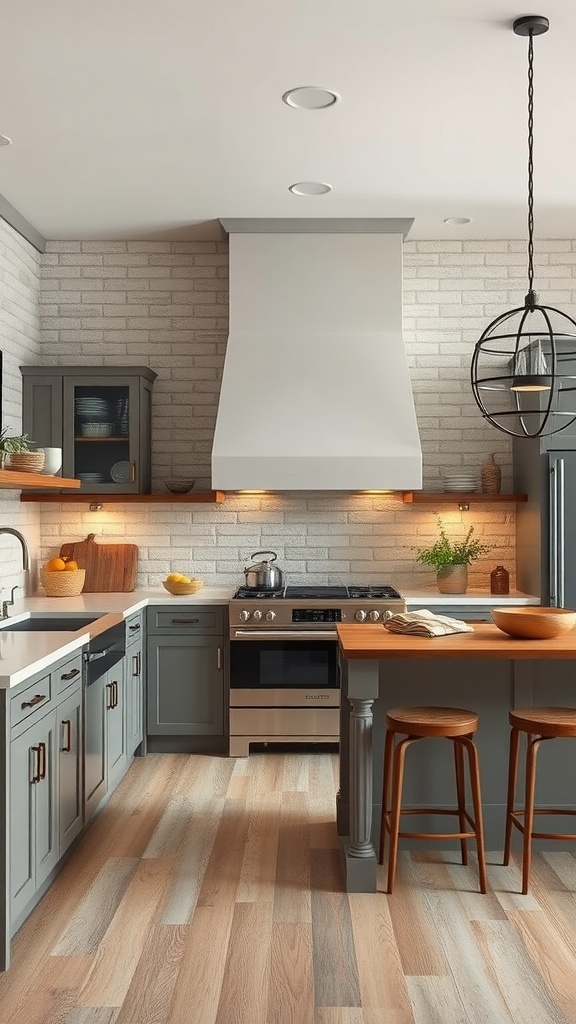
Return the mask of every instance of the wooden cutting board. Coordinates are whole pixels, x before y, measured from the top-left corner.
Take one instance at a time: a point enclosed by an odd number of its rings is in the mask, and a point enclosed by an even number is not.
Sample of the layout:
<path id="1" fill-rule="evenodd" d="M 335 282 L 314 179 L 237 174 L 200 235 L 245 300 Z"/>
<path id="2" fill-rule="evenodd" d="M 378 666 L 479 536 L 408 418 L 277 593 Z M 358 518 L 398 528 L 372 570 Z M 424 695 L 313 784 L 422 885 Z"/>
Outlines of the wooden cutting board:
<path id="1" fill-rule="evenodd" d="M 100 592 L 129 592 L 134 590 L 136 581 L 138 548 L 135 544 L 113 544 L 96 542 L 94 534 L 89 534 L 85 540 L 62 545 L 59 556 L 75 560 L 80 568 L 86 568 L 86 578 L 83 592 L 95 593 Z"/>

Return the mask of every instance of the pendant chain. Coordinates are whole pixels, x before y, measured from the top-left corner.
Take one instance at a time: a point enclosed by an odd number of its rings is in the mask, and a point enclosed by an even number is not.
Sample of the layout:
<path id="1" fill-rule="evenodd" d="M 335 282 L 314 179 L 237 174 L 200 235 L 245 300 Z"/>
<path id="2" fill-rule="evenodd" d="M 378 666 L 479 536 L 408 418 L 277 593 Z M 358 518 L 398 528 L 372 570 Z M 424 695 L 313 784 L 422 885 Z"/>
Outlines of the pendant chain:
<path id="1" fill-rule="evenodd" d="M 533 140 L 534 102 L 533 69 L 533 35 L 531 31 L 529 36 L 528 61 L 528 275 L 529 281 L 528 286 L 529 294 L 533 294 L 534 268 L 533 261 L 534 247 L 533 243 L 534 221 L 533 207 L 534 203 L 533 190 Z"/>

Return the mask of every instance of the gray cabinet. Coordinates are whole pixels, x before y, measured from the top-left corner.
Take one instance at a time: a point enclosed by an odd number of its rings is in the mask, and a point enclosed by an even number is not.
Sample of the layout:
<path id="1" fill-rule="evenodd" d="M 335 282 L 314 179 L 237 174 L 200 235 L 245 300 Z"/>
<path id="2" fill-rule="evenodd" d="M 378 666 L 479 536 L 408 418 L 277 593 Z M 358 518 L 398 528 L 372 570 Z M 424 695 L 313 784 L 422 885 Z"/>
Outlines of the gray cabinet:
<path id="1" fill-rule="evenodd" d="M 106 366 L 92 367 L 58 366 L 23 366 L 23 428 L 38 445 L 61 447 L 63 452 L 62 475 L 69 478 L 78 477 L 82 480 L 81 489 L 92 493 L 148 493 L 151 485 L 151 415 L 152 387 L 157 375 L 145 366 Z"/>
<path id="2" fill-rule="evenodd" d="M 10 748 L 9 753 L 9 886 L 10 918 L 13 931 L 19 924 L 35 895 L 55 868 L 60 858 L 82 829 L 81 768 L 82 656 L 80 652 L 53 666 L 51 672 L 37 675 L 9 695 Z"/>
<path id="3" fill-rule="evenodd" d="M 225 715 L 224 682 L 225 676 L 224 609 L 213 607 L 182 606 L 176 609 L 149 608 L 148 613 L 147 667 L 148 693 L 148 720 L 147 731 L 150 736 L 175 736 L 223 738 L 225 734 Z"/>
<path id="4" fill-rule="evenodd" d="M 143 616 L 141 612 L 127 619 L 127 648 L 125 668 L 126 722 L 127 755 L 131 756 L 144 740 L 143 720 L 144 716 L 144 661 Z"/>
<path id="5" fill-rule="evenodd" d="M 59 849 L 60 856 L 65 852 L 81 830 L 83 825 L 82 797 L 82 691 L 79 686 L 57 707 L 58 770 Z"/>
<path id="6" fill-rule="evenodd" d="M 86 687 L 84 723 L 84 819 L 89 820 L 107 793 L 117 785 L 126 770 L 127 762 L 125 707 L 125 662 L 121 662 Z"/>
<path id="7" fill-rule="evenodd" d="M 11 739 L 10 762 L 10 896 L 11 920 L 15 920 L 33 897 L 36 891 L 56 865 L 59 857 L 58 848 L 56 773 L 56 713 L 52 710 Z"/>

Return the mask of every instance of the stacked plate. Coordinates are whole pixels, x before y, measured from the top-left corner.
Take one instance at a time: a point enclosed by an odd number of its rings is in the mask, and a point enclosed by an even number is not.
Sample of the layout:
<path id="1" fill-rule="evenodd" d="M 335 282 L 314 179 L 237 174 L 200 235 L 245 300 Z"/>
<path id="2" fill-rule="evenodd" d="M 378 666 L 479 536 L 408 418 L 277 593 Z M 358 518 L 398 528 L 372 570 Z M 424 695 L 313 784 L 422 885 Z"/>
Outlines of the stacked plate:
<path id="1" fill-rule="evenodd" d="M 89 422 L 100 421 L 107 421 L 109 418 L 109 404 L 106 399 L 94 396 L 88 397 L 77 397 L 75 400 L 75 410 L 79 419 Z"/>
<path id="2" fill-rule="evenodd" d="M 77 478 L 87 483 L 99 483 L 104 481 L 105 477 L 103 473 L 95 472 L 80 472 L 76 474 Z"/>
<path id="3" fill-rule="evenodd" d="M 474 492 L 477 488 L 477 473 L 463 469 L 444 474 L 444 492 Z"/>

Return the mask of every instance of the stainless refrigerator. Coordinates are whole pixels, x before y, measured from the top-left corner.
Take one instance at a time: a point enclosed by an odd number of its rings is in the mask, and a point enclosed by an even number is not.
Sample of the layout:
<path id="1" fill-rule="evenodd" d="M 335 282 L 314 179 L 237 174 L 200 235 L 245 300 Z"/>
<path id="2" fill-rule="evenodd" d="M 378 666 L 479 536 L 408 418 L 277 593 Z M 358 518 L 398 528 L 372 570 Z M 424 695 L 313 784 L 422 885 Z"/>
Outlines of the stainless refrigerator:
<path id="1" fill-rule="evenodd" d="M 541 604 L 576 609 L 576 437 L 560 433 L 538 440 L 514 439 L 514 489 L 516 493 L 528 493 L 528 502 L 517 504 L 516 523 L 517 563 L 517 587 L 522 591 L 540 596 Z"/>

